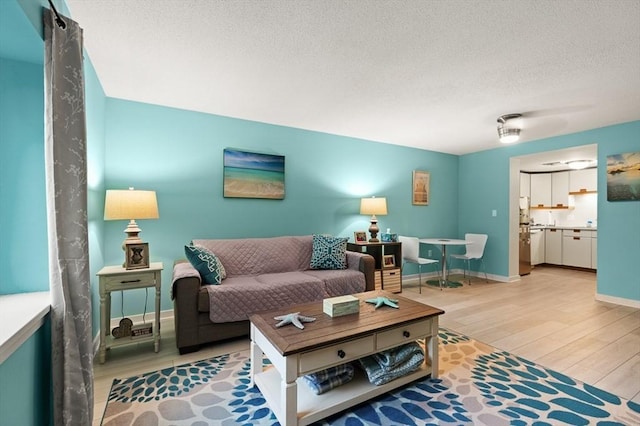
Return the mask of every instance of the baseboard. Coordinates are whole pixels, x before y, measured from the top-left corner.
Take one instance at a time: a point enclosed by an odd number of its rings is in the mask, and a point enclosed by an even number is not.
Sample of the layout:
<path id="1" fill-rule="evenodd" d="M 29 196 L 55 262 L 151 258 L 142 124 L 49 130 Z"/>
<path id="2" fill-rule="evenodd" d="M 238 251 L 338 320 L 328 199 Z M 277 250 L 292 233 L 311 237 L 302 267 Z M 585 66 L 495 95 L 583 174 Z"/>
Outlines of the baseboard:
<path id="1" fill-rule="evenodd" d="M 509 277 L 501 276 L 502 275 L 487 274 L 487 278 L 490 280 L 500 282 L 509 282 L 518 281 L 520 278 L 520 276 Z M 419 274 L 402 275 L 403 283 L 415 283 L 417 286 L 417 281 L 419 277 Z M 428 273 L 423 273 L 422 275 L 423 279 L 436 279 L 439 275 L 433 271 Z M 464 269 L 448 269 L 448 276 L 455 275 L 460 275 L 464 274 Z M 484 272 L 471 271 L 470 275 L 473 277 L 484 280 Z"/>
<path id="2" fill-rule="evenodd" d="M 597 301 L 606 302 L 633 308 L 640 309 L 640 300 L 629 299 L 612 296 L 596 293 L 595 298 Z"/>
<path id="3" fill-rule="evenodd" d="M 169 310 L 165 310 L 160 312 L 160 320 L 173 319 L 174 313 L 173 309 Z M 99 348 L 99 329 L 93 340 L 93 348 L 94 358 L 97 356 Z M 143 314 L 135 315 L 126 317 L 131 319 L 134 324 L 143 323 Z M 155 318 L 155 312 L 152 312 L 145 315 L 145 322 L 147 323 L 154 322 Z M 118 317 L 119 318 L 112 318 L 109 330 L 113 329 L 113 328 L 118 326 L 122 318 Z"/>

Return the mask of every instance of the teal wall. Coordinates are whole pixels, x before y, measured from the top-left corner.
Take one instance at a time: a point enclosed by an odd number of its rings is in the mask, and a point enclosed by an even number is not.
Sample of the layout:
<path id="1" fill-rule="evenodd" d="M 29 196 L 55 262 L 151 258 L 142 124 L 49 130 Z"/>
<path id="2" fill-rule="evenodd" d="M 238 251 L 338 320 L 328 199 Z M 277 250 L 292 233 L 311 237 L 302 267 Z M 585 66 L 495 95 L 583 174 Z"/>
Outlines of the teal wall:
<path id="1" fill-rule="evenodd" d="M 602 295 L 640 301 L 640 275 L 634 267 L 640 257 L 640 203 L 631 201 L 625 202 L 607 202 L 606 197 L 606 155 L 640 151 L 640 121 L 607 127 L 469 154 L 460 157 L 458 235 L 486 229 L 489 236 L 486 255 L 487 269 L 492 273 L 508 277 L 509 229 L 509 158 L 535 153 L 595 143 L 598 147 L 598 267 L 597 292 Z M 490 212 L 494 209 L 498 211 L 497 217 L 492 217 Z"/>
<path id="2" fill-rule="evenodd" d="M 51 340 L 49 315 L 47 315 L 44 324 L 22 345 L 8 358 L 0 366 L 0 424 L 4 425 L 35 426 L 45 426 L 53 423 L 50 421 L 51 405 L 51 363 L 50 356 L 44 356 L 41 354 L 50 354 Z"/>
<path id="3" fill-rule="evenodd" d="M 0 158 L 0 198 L 3 207 L 0 211 L 0 227 L 2 234 L 0 241 L 0 294 L 7 294 L 48 290 L 48 254 L 44 156 L 44 124 L 43 69 L 41 65 L 0 58 L 0 144 L 2 151 Z M 29 279 L 24 279 L 27 269 Z"/>
<path id="4" fill-rule="evenodd" d="M 387 196 L 389 215 L 378 217 L 381 229 L 391 228 L 393 232 L 415 235 L 448 235 L 458 232 L 454 214 L 457 210 L 458 160 L 456 156 L 327 134 L 115 99 L 107 99 L 106 122 L 105 179 L 107 189 L 122 189 L 130 186 L 157 191 L 160 219 L 139 221 L 142 239 L 150 243 L 151 261 L 164 261 L 162 309 L 172 309 L 169 290 L 173 260 L 184 257 L 184 245 L 194 238 L 228 238 L 325 233 L 352 237 L 354 231 L 368 229 L 370 219 L 359 214 L 359 201 L 362 196 Z M 230 199 L 223 197 L 223 150 L 227 146 L 251 151 L 285 155 L 285 200 Z M 126 221 L 105 222 L 105 262 L 110 265 L 122 262 L 123 256 L 121 248 Z M 430 206 L 412 206 L 411 201 L 412 173 L 415 168 L 432 172 Z M 125 297 L 124 315 L 142 312 L 144 289 L 134 295 L 130 291 Z M 113 294 L 113 315 L 121 316 L 119 294 Z"/>

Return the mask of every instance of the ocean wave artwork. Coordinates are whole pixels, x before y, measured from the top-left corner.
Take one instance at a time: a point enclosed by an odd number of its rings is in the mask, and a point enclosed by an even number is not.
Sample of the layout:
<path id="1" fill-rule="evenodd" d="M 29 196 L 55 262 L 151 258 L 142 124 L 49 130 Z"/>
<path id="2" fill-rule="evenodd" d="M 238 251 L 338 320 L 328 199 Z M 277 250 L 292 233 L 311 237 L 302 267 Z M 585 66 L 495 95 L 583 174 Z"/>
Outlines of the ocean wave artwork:
<path id="1" fill-rule="evenodd" d="M 224 149 L 224 198 L 250 198 L 273 199 L 284 199 L 285 191 L 285 157 L 280 155 L 256 153 L 232 149 Z"/>
<path id="2" fill-rule="evenodd" d="M 634 152 L 607 156 L 607 201 L 640 201 L 640 152 Z"/>

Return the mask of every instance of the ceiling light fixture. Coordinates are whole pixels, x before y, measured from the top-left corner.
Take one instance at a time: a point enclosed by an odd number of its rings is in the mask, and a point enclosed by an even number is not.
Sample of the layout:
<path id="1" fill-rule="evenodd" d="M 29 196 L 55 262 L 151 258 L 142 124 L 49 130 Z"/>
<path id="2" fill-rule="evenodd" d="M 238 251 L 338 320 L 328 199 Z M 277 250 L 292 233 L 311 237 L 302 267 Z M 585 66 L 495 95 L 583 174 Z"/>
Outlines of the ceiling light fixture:
<path id="1" fill-rule="evenodd" d="M 586 168 L 591 165 L 592 161 L 590 160 L 573 160 L 563 163 L 566 165 L 570 168 L 576 170 L 580 170 Z"/>
<path id="2" fill-rule="evenodd" d="M 509 120 L 513 120 L 521 118 L 523 116 L 520 114 L 507 114 L 501 116 L 497 119 L 498 125 L 497 129 L 499 137 L 500 143 L 512 143 L 518 141 L 521 129 L 517 127 L 507 127 L 507 123 Z"/>

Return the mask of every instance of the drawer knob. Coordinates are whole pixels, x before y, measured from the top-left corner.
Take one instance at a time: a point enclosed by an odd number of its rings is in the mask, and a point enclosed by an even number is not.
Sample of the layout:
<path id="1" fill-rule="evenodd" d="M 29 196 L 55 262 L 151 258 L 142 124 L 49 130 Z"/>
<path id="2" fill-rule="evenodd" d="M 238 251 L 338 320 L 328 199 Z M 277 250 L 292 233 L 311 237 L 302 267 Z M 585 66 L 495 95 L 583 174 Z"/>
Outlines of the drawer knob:
<path id="1" fill-rule="evenodd" d="M 338 350 L 337 355 L 339 356 L 337 357 L 343 358 L 347 355 L 346 354 L 343 350 Z"/>
<path id="2" fill-rule="evenodd" d="M 403 330 L 403 335 L 405 338 L 409 338 L 410 336 L 410 332 L 405 330 L 404 332 Z"/>

